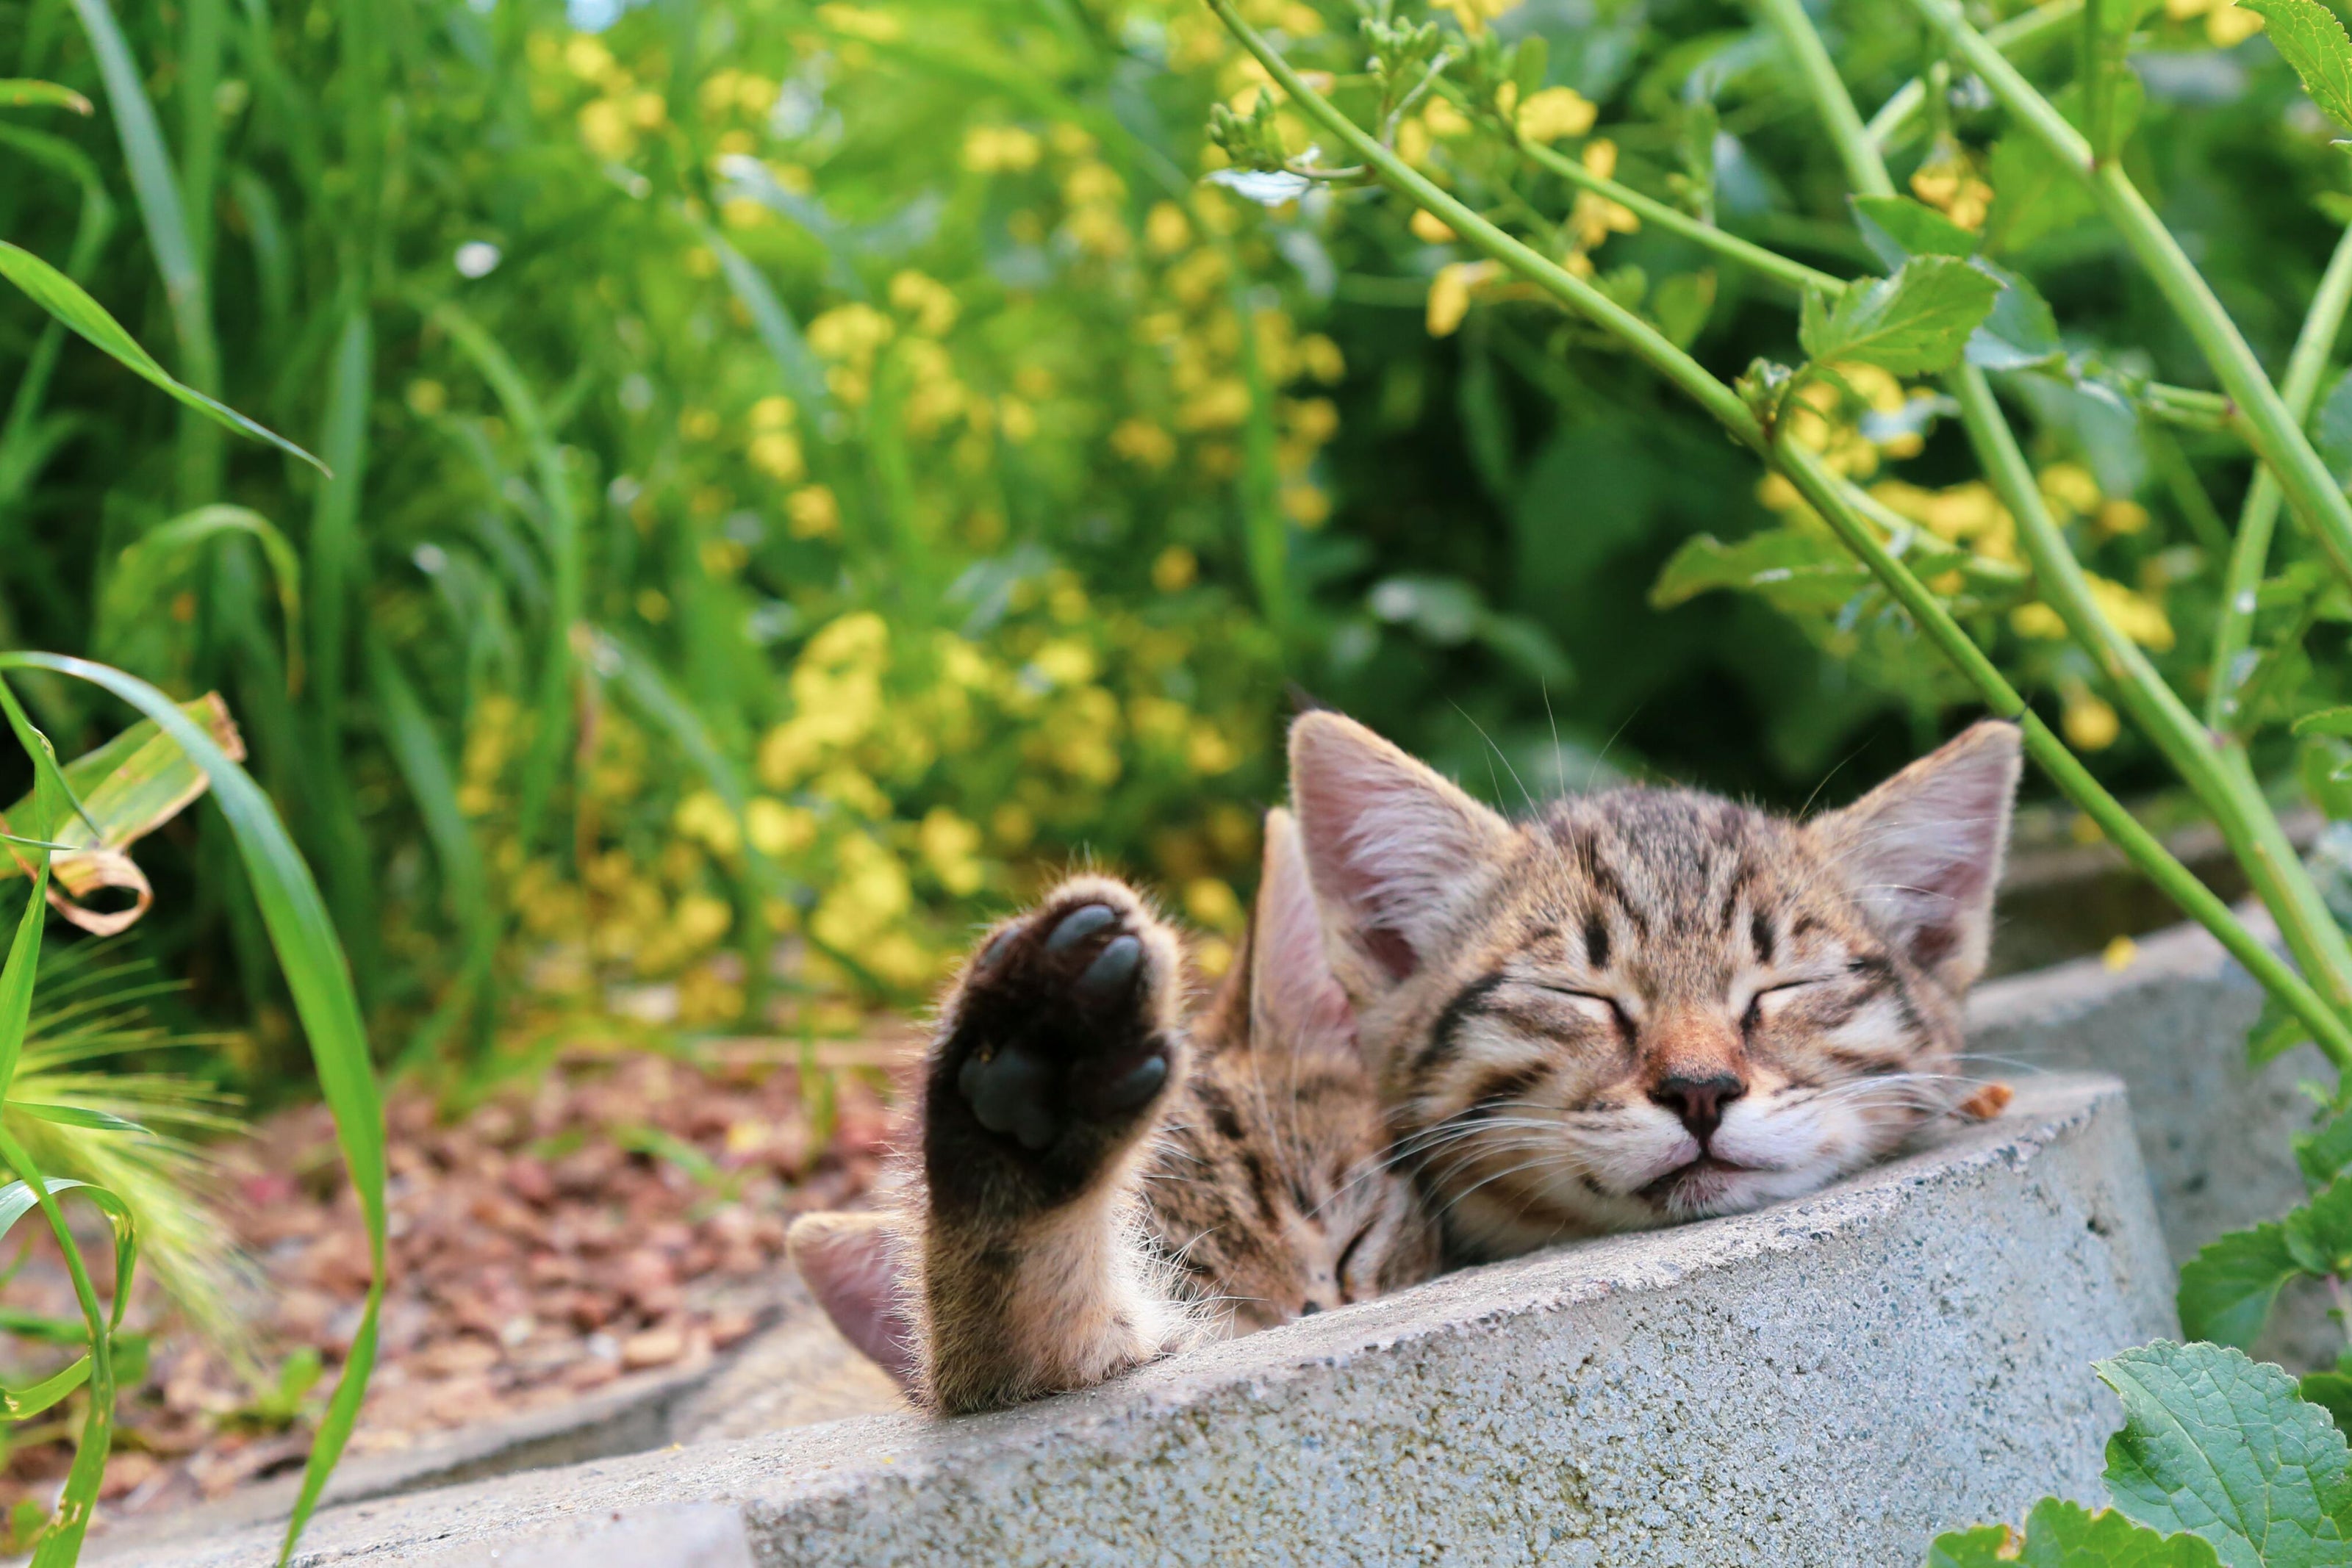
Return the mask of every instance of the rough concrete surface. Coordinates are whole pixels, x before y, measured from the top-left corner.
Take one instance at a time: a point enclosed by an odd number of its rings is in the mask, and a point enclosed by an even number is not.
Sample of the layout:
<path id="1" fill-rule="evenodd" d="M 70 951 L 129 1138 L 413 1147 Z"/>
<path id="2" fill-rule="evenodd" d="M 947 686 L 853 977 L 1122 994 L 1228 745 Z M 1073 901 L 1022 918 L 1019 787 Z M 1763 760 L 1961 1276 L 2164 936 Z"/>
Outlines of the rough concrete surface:
<path id="1" fill-rule="evenodd" d="M 2097 957 L 2064 964 L 1982 987 L 1971 1002 L 1969 1040 L 1978 1071 L 2000 1078 L 2021 1070 L 2077 1069 L 2110 1073 L 2124 1080 L 2165 1237 L 2176 1267 L 2221 1233 L 2279 1216 L 2306 1196 L 2288 1140 L 2315 1124 L 2315 1106 L 2296 1084 L 2334 1079 L 2317 1048 L 2306 1044 L 2256 1071 L 2247 1066 L 2246 1041 L 2263 1006 L 2260 988 L 2201 928 L 2184 925 L 2141 940 L 2129 965 L 2112 972 Z M 2343 1344 L 2343 1331 L 2327 1319 L 2323 1293 L 2291 1289 L 2257 1354 L 2299 1370 L 2331 1364 Z"/>
<path id="2" fill-rule="evenodd" d="M 1759 1214 L 1572 1245 L 1171 1359 L 1093 1392 L 952 1423 L 877 1416 L 332 1509 L 315 1521 L 299 1560 L 308 1563 L 667 1565 L 1194 1563 L 1911 1564 L 1937 1527 L 2021 1514 L 2047 1490 L 2091 1498 L 2116 1408 L 2088 1371 L 2095 1358 L 2174 1330 L 2168 1263 L 2120 1088 L 2112 1080 L 2059 1075 L 2024 1082 L 2009 1113 L 1815 1195 Z M 275 1534 L 258 1531 L 104 1560 L 194 1568 L 270 1562 Z"/>

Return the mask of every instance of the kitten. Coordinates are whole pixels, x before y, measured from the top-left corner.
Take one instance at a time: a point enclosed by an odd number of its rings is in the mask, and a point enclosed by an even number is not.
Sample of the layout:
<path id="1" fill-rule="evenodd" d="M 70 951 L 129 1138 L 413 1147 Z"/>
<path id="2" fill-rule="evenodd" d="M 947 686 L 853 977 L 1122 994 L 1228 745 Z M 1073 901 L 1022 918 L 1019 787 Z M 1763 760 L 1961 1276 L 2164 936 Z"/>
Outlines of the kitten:
<path id="1" fill-rule="evenodd" d="M 881 1215 L 810 1215 L 793 1226 L 787 1243 L 796 1266 L 843 1333 L 930 1408 L 953 1414 L 1087 1385 L 1189 1343 L 1250 1331 L 1399 1288 L 1435 1270 L 1437 1233 L 1389 1155 L 1389 1139 L 1348 1004 L 1325 961 L 1322 924 L 1290 817 L 1276 810 L 1267 819 L 1262 882 L 1244 956 L 1196 1018 L 1181 1018 L 1182 966 L 1176 938 L 1130 887 L 1104 876 L 1076 877 L 988 936 L 949 992 L 924 1073 L 919 1166 L 906 1173 L 900 1203 Z"/>
<path id="2" fill-rule="evenodd" d="M 1982 722 L 1846 808 L 1802 824 L 1687 789 L 1632 789 L 1553 801 L 1521 824 L 1507 821 L 1360 724 L 1316 712 L 1297 722 L 1290 737 L 1293 803 L 1326 926 L 1329 963 L 1352 1008 L 1387 1110 L 1454 1261 L 1516 1255 L 1555 1239 L 1731 1213 L 1811 1191 L 1887 1152 L 1939 1113 L 1998 1110 L 2004 1092 L 1959 1104 L 1960 998 L 1983 968 L 2020 756 L 2014 726 Z"/>

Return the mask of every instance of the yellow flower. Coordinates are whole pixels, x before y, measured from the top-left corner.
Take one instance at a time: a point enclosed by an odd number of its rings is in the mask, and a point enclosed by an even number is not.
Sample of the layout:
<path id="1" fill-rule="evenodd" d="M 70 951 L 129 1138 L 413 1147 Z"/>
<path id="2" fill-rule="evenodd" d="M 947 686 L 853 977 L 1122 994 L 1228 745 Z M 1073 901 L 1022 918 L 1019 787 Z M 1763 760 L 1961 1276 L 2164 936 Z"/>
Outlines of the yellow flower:
<path id="1" fill-rule="evenodd" d="M 1228 377 L 1211 382 L 1180 409 L 1177 421 L 1180 427 L 1189 431 L 1234 428 L 1242 424 L 1250 412 L 1250 393 L 1247 385 L 1237 377 Z"/>
<path id="2" fill-rule="evenodd" d="M 2068 517 L 2091 514 L 2099 505 L 2102 497 L 2096 480 L 2085 467 L 2077 463 L 2061 462 L 2042 470 L 2038 477 L 2040 488 L 2046 501 L 2060 512 L 2062 522 Z"/>
<path id="3" fill-rule="evenodd" d="M 2110 972 L 2119 973 L 2129 968 L 2137 960 L 2138 951 L 2136 942 L 2128 936 L 2118 936 L 2110 941 L 2101 954 L 2103 966 Z"/>
<path id="4" fill-rule="evenodd" d="M 962 154 L 964 168 L 974 172 L 1021 172 L 1034 167 L 1042 156 L 1042 143 L 1034 133 L 1015 126 L 979 126 L 967 131 Z"/>
<path id="5" fill-rule="evenodd" d="M 1244 912 L 1232 887 L 1222 880 L 1213 877 L 1201 877 L 1189 882 L 1184 890 L 1185 909 L 1190 918 L 1202 925 L 1227 936 L 1237 934 L 1245 921 Z"/>
<path id="6" fill-rule="evenodd" d="M 1474 288 L 1499 274 L 1499 265 L 1490 259 L 1475 262 L 1450 264 L 1440 269 L 1431 285 L 1426 304 L 1426 329 L 1432 337 L 1444 337 L 1457 330 L 1468 312 Z"/>
<path id="7" fill-rule="evenodd" d="M 635 148 L 635 139 L 623 105 L 610 99 L 597 99 L 583 106 L 578 114 L 578 126 L 583 141 L 592 152 L 605 159 L 622 159 Z"/>
<path id="8" fill-rule="evenodd" d="M 717 792 L 706 789 L 687 796 L 678 805 L 673 816 L 673 828 L 681 837 L 699 844 L 722 859 L 735 854 L 741 842 L 740 827 L 733 811 Z"/>
<path id="9" fill-rule="evenodd" d="M 786 500 L 787 531 L 793 538 L 803 539 L 824 538 L 836 536 L 840 532 L 841 517 L 837 500 L 829 487 L 815 484 L 793 492 Z"/>
<path id="10" fill-rule="evenodd" d="M 1176 592 L 1191 586 L 1197 577 L 1198 559 L 1192 550 L 1181 545 L 1171 545 L 1161 551 L 1155 560 L 1151 571 L 1151 579 L 1155 587 L 1164 592 Z"/>
<path id="11" fill-rule="evenodd" d="M 2020 606 L 2011 612 L 2010 619 L 2012 629 L 2021 636 L 2040 640 L 2063 640 L 2067 634 L 2063 621 L 2055 609 L 2044 602 L 2037 601 Z"/>
<path id="12" fill-rule="evenodd" d="M 1171 202 L 1163 201 L 1154 205 L 1148 216 L 1145 226 L 1145 242 L 1153 254 L 1167 256 L 1181 250 L 1192 239 L 1191 225 L 1181 209 Z"/>
<path id="13" fill-rule="evenodd" d="M 2103 502 L 2095 516 L 2096 525 L 2102 533 L 2110 536 L 2128 536 L 2142 532 L 2151 520 L 2146 507 L 2128 499 L 2117 498 Z"/>
<path id="14" fill-rule="evenodd" d="M 1092 679 L 1097 667 L 1094 653 L 1083 643 L 1068 639 L 1057 639 L 1042 645 L 1030 661 L 1030 668 L 1045 680 L 1057 686 L 1078 686 Z"/>
<path id="15" fill-rule="evenodd" d="M 1484 31 L 1487 23 L 1507 14 L 1517 7 L 1522 0 L 1433 0 L 1434 6 L 1453 13 L 1465 33 L 1475 36 Z"/>
<path id="16" fill-rule="evenodd" d="M 895 41 L 903 35 L 903 26 L 897 17 L 876 10 L 840 4 L 829 4 L 817 6 L 817 15 L 825 24 L 840 33 L 857 38 L 884 43 Z"/>
<path id="17" fill-rule="evenodd" d="M 615 62 L 610 52 L 600 40 L 586 35 L 575 35 L 564 47 L 563 60 L 574 75 L 586 81 L 600 82 L 613 70 Z"/>
<path id="18" fill-rule="evenodd" d="M 947 332 L 955 321 L 959 307 L 953 292 L 944 285 L 918 271 L 908 269 L 896 274 L 889 284 L 889 298 L 894 308 L 915 318 L 917 329 L 936 338 Z"/>
<path id="19" fill-rule="evenodd" d="M 2087 688 L 2076 686 L 2064 695 L 2061 727 L 2069 744 L 2084 752 L 2101 750 L 2114 744 L 2120 735 L 2120 721 L 2113 706 Z"/>
<path id="20" fill-rule="evenodd" d="M 943 887 L 958 896 L 967 896 L 979 890 L 984 880 L 984 869 L 978 857 L 982 837 L 978 827 L 944 807 L 934 807 L 923 819 L 917 831 L 917 843 L 925 862 Z"/>
<path id="21" fill-rule="evenodd" d="M 862 363 L 869 361 L 877 350 L 892 336 L 896 329 L 889 319 L 870 306 L 854 301 L 821 314 L 809 322 L 806 335 L 809 344 L 819 355 L 832 360 Z"/>
<path id="22" fill-rule="evenodd" d="M 2160 653 L 2175 646 L 2175 633 L 2161 606 L 2152 599 L 2113 580 L 2094 575 L 2088 578 L 2092 596 L 2104 617 L 2118 631 L 2136 643 Z"/>
<path id="23" fill-rule="evenodd" d="M 1284 486 L 1279 498 L 1285 514 L 1302 528 L 1311 529 L 1318 528 L 1328 518 L 1331 509 L 1330 498 L 1323 490 L 1310 484 L 1299 483 Z"/>
<path id="24" fill-rule="evenodd" d="M 673 930 L 681 945 L 690 950 L 707 947 L 723 936 L 732 923 L 732 908 L 726 901 L 707 894 L 692 894 L 680 900 L 673 912 Z"/>
<path id="25" fill-rule="evenodd" d="M 730 228 L 747 229 L 761 226 L 769 221 L 771 214 L 765 204 L 752 197 L 731 197 L 720 204 L 721 222 Z"/>
<path id="26" fill-rule="evenodd" d="M 815 815 L 805 808 L 793 806 L 763 795 L 751 800 L 745 810 L 745 823 L 751 841 L 764 856 L 782 857 L 807 849 L 815 840 L 817 826 Z"/>
<path id="27" fill-rule="evenodd" d="M 1195 773 L 1203 776 L 1214 776 L 1229 771 L 1240 763 L 1241 758 L 1238 748 L 1213 724 L 1204 719 L 1195 723 L 1187 742 L 1187 762 Z"/>
<path id="28" fill-rule="evenodd" d="M 1529 140 L 1544 142 L 1586 134 L 1593 127 L 1597 115 L 1597 106 L 1571 89 L 1563 86 L 1540 89 L 1518 107 L 1516 121 L 1519 132 Z"/>
<path id="29" fill-rule="evenodd" d="M 781 432 L 771 432 L 754 436 L 748 448 L 747 456 L 751 465 L 764 474 L 782 484 L 794 484 L 805 476 L 805 465 L 800 444 L 792 434 Z"/>
<path id="30" fill-rule="evenodd" d="M 761 399 L 753 404 L 750 412 L 749 423 L 755 432 L 769 432 L 789 430 L 796 424 L 797 408 L 790 398 L 781 395 L 771 395 Z"/>
<path id="31" fill-rule="evenodd" d="M 2206 16 L 2206 28 L 2210 41 L 2217 47 L 2226 48 L 2232 47 L 2263 28 L 2264 19 L 2262 16 L 2232 5 L 2221 5 L 2212 8 Z"/>
<path id="32" fill-rule="evenodd" d="M 1422 112 L 1430 133 L 1442 138 L 1452 139 L 1466 134 L 1473 129 L 1473 122 L 1449 100 L 1442 97 L 1431 97 Z"/>
<path id="33" fill-rule="evenodd" d="M 1156 424 L 1139 418 L 1129 418 L 1115 428 L 1109 437 L 1111 446 L 1118 455 L 1141 466 L 1155 470 L 1165 469 L 1177 455 L 1174 438 Z"/>
<path id="34" fill-rule="evenodd" d="M 1333 386 L 1345 378 L 1345 361 L 1341 350 L 1330 338 L 1318 333 L 1303 337 L 1297 346 L 1299 363 L 1307 374 L 1321 384 Z"/>
<path id="35" fill-rule="evenodd" d="M 1440 245 L 1453 243 L 1457 237 L 1454 230 L 1425 209 L 1416 208 L 1409 221 L 1409 229 L 1417 237 L 1429 244 Z"/>

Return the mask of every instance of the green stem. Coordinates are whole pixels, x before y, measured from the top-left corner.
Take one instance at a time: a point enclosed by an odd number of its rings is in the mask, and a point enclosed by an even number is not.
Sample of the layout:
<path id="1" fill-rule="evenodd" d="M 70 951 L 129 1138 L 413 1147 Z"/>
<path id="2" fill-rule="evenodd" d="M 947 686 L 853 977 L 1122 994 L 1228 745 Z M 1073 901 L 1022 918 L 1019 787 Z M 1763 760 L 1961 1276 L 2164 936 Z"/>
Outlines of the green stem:
<path id="1" fill-rule="evenodd" d="M 1986 30 L 1986 40 L 2007 56 L 2024 55 L 2061 34 L 2084 7 L 2084 0 L 2053 0 L 2049 4 L 2005 21 Z M 1865 127 L 1872 140 L 1883 151 L 1891 151 L 1907 137 L 1911 121 L 1927 104 L 1923 78 L 1914 78 L 1890 97 Z"/>
<path id="2" fill-rule="evenodd" d="M 2205 721 L 2216 732 L 2233 733 L 2237 726 L 2241 657 L 2249 646 L 2258 591 L 2265 571 L 2282 496 L 2275 476 L 2265 466 L 2256 472 L 2242 509 L 2227 570 L 2220 620 L 2215 629 Z M 2347 228 L 2331 258 L 2299 332 L 2282 382 L 2282 397 L 2298 423 L 2306 419 L 2352 297 L 2352 228 Z"/>
<path id="3" fill-rule="evenodd" d="M 2086 651 L 2135 721 L 2208 809 L 2303 970 L 2339 1006 L 2352 1007 L 2352 944 L 2332 916 L 2248 771 L 2235 768 L 2137 645 L 2116 630 L 2096 604 L 2087 575 L 2068 548 L 1982 371 L 1966 365 L 1949 378 L 1979 463 L 2014 517 L 2042 598 L 2057 611 L 2076 644 Z"/>
<path id="4" fill-rule="evenodd" d="M 1539 166 L 1572 184 L 1622 204 L 1654 226 L 1690 240 L 1723 256 L 1800 290 L 1817 289 L 1834 296 L 1843 291 L 1849 281 L 1810 267 L 1720 229 L 1665 203 L 1591 172 L 1577 160 L 1542 143 L 1517 135 L 1514 131 L 1520 151 Z"/>
<path id="5" fill-rule="evenodd" d="M 1804 11 L 1802 0 L 1759 0 L 1760 9 L 1765 13 L 1796 62 L 1847 172 L 1849 182 L 1862 195 L 1892 195 L 1896 193 L 1876 144 L 1862 120 L 1820 37 Z"/>
<path id="6" fill-rule="evenodd" d="M 2252 445 L 2277 476 L 2284 493 L 2344 580 L 2352 583 L 2352 507 L 2221 302 L 2118 162 L 2095 160 L 2090 143 L 1964 17 L 1956 0 L 1911 0 L 1916 8 L 1982 78 L 2011 112 L 2081 178 L 2174 309 L 2239 412 Z M 1793 5 L 1797 0 L 1769 0 Z"/>

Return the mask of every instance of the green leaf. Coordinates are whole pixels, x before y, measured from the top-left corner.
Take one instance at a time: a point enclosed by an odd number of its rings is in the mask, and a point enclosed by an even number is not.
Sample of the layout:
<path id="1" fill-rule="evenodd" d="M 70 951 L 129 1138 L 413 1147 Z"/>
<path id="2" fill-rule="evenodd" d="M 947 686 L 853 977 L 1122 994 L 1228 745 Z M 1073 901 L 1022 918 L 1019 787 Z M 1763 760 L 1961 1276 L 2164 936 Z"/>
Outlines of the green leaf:
<path id="1" fill-rule="evenodd" d="M 2305 1271 L 2317 1275 L 2352 1273 L 2352 1178 L 2338 1176 L 2318 1191 L 2307 1205 L 2292 1211 L 2280 1221 L 2287 1251 Z"/>
<path id="2" fill-rule="evenodd" d="M 2212 1546 L 2192 1534 L 2164 1535 L 2137 1524 L 2115 1510 L 2090 1511 L 2072 1502 L 2046 1498 L 2032 1510 L 2021 1543 L 2006 1526 L 1988 1526 L 1937 1536 L 1929 1552 L 1927 1568 L 2008 1568 L 2012 1563 L 2029 1568 L 2213 1568 L 2218 1562 Z"/>
<path id="3" fill-rule="evenodd" d="M 1995 146 L 1988 164 L 1986 177 L 1997 194 L 1985 228 L 1988 252 L 2014 252 L 2089 220 L 2098 209 L 2079 176 L 2030 132 L 2019 131 L 2003 137 Z"/>
<path id="4" fill-rule="evenodd" d="M 2294 721 L 2291 731 L 2297 736 L 2315 736 L 2352 737 L 2352 706 L 2336 706 L 2318 710 L 2305 715 Z"/>
<path id="5" fill-rule="evenodd" d="M 0 275 L 17 285 L 56 319 L 175 399 L 232 430 L 273 445 L 328 475 L 325 465 L 305 450 L 225 404 L 175 380 L 97 302 L 68 277 L 31 253 L 0 240 Z"/>
<path id="6" fill-rule="evenodd" d="M 2276 1365 L 2255 1363 L 2235 1349 L 2158 1342 L 2097 1364 L 2097 1372 L 2124 1402 L 2126 1427 L 2108 1443 L 2105 1480 L 2118 1509 L 2158 1531 L 2188 1530 L 2206 1539 L 2227 1568 L 2336 1568 L 2352 1563 L 2352 1542 L 2345 1525 L 2352 1506 L 2346 1439 L 2322 1410 L 2301 1400 L 2294 1382 Z"/>
<path id="7" fill-rule="evenodd" d="M 2308 1027 L 2290 1010 L 2265 992 L 2263 1009 L 2248 1038 L 2248 1061 L 2254 1067 L 2263 1066 L 2311 1038 Z M 2311 1186 L 2324 1185 L 2325 1176 Z"/>
<path id="8" fill-rule="evenodd" d="M 10 1101 L 6 1103 L 9 1111 L 39 1120 L 92 1130 L 144 1134 L 150 1130 L 137 1123 L 106 1111 L 58 1104 Z"/>
<path id="9" fill-rule="evenodd" d="M 1863 239 L 1890 273 L 1916 256 L 1966 257 L 1973 255 L 1981 243 L 1980 236 L 1953 223 L 1941 214 L 1911 197 L 1893 196 L 1854 196 L 1848 198 Z"/>
<path id="10" fill-rule="evenodd" d="M 2323 398 L 2311 424 L 2314 444 L 2339 486 L 2352 486 L 2352 371 L 2338 377 Z"/>
<path id="11" fill-rule="evenodd" d="M 2247 1230 L 2228 1233 L 2212 1240 L 2181 1268 L 2178 1302 L 2184 1333 L 2196 1339 L 2244 1348 L 2257 1341 L 2278 1293 L 2284 1284 L 2303 1272 L 2288 1247 L 2282 1225 L 2269 1221 Z"/>
<path id="12" fill-rule="evenodd" d="M 2294 1135 L 2291 1140 L 2294 1156 L 2309 1188 L 2315 1192 L 2328 1185 L 2347 1165 L 2352 1165 L 2352 1113 L 2336 1116 L 2315 1133 Z"/>
<path id="13" fill-rule="evenodd" d="M 1870 572 L 1832 540 L 1808 532 L 1781 528 L 1759 533 L 1728 545 L 1704 533 L 1686 540 L 1668 560 L 1651 588 L 1650 603 L 1655 609 L 1670 609 L 1706 591 L 1727 588 L 1755 593 L 1786 613 L 1832 613 L 1870 585 Z"/>
<path id="14" fill-rule="evenodd" d="M 2335 14 L 2317 0 L 2236 0 L 2239 7 L 2264 17 L 2268 40 L 2295 70 L 2314 101 L 2341 126 L 2352 131 L 2352 38 Z"/>
<path id="15" fill-rule="evenodd" d="M 2352 1376 L 2341 1372 L 2322 1372 L 2306 1375 L 2299 1380 L 2298 1387 L 2302 1399 L 2326 1410 L 2339 1431 L 2352 1430 Z"/>
<path id="16" fill-rule="evenodd" d="M 46 81 L 24 78 L 0 78 L 0 107 L 63 107 L 85 116 L 94 113 L 94 106 L 85 96 L 61 85 Z"/>
<path id="17" fill-rule="evenodd" d="M 1991 372 L 2044 368 L 2063 359 L 2064 350 L 2052 308 L 2033 286 L 2020 275 L 1979 258 L 1973 264 L 2000 284 L 2000 291 L 1985 321 L 1970 335 L 1966 350 L 1968 362 Z"/>
<path id="18" fill-rule="evenodd" d="M 1809 296 L 1801 328 L 1801 341 L 1814 361 L 1873 363 L 1899 375 L 1929 373 L 1947 369 L 1958 361 L 1973 330 L 1985 320 L 2000 288 L 1997 282 L 1965 261 L 1955 257 L 1930 256 L 1908 259 L 1891 277 L 1849 289 L 1826 310 Z"/>

